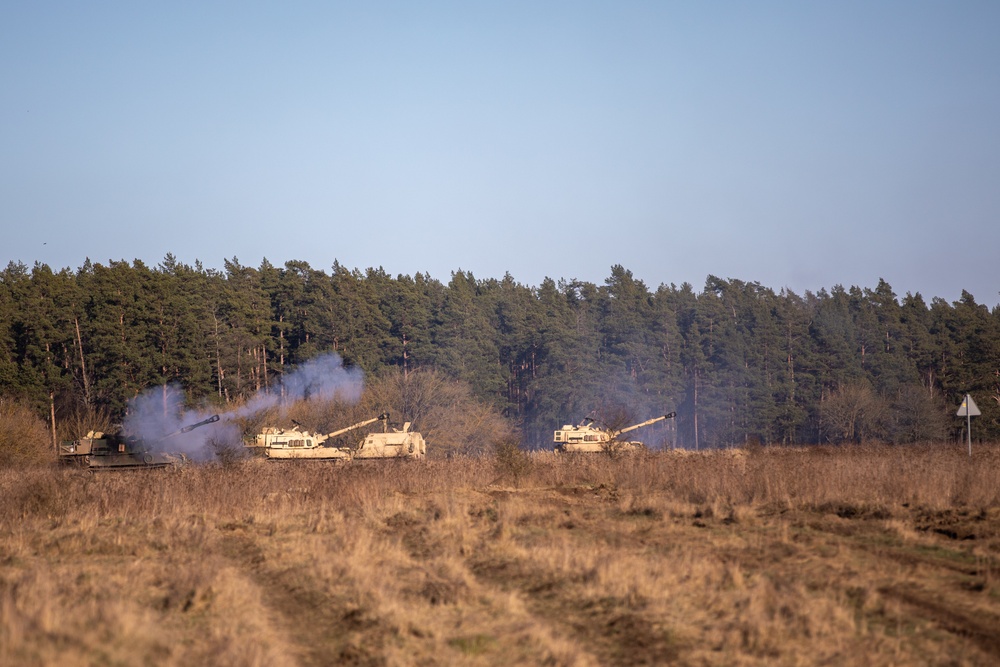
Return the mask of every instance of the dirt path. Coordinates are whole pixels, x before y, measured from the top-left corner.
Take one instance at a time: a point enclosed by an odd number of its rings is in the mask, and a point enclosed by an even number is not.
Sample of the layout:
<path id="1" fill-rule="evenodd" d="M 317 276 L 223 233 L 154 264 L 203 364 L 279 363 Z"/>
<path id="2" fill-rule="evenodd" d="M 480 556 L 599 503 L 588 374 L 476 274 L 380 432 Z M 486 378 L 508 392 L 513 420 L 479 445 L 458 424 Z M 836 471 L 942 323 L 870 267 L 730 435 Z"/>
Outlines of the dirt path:
<path id="1" fill-rule="evenodd" d="M 305 667 L 334 665 L 349 665 L 370 666 L 386 664 L 378 651 L 381 641 L 378 621 L 363 610 L 343 599 L 336 599 L 324 593 L 322 588 L 301 565 L 283 566 L 269 561 L 258 542 L 260 538 L 252 533 L 229 533 L 220 539 L 221 552 L 262 590 L 265 604 L 283 630 L 299 650 L 298 662 Z M 359 635 L 365 636 L 365 641 L 357 641 Z"/>
<path id="2" fill-rule="evenodd" d="M 959 513 L 949 513 L 937 518 L 932 531 L 923 530 L 938 539 L 928 538 L 919 543 L 905 542 L 888 533 L 879 521 L 855 520 L 846 523 L 819 516 L 802 523 L 811 534 L 831 536 L 825 539 L 830 548 L 847 549 L 865 572 L 878 573 L 885 580 L 875 588 L 880 596 L 905 604 L 909 613 L 951 634 L 971 640 L 1000 664 L 1000 616 L 996 612 L 996 603 L 986 595 L 990 582 L 1000 571 L 996 554 L 973 556 L 970 546 L 976 538 L 976 533 L 968 530 L 966 517 Z M 921 527 L 921 512 L 915 512 L 914 525 Z"/>
<path id="3" fill-rule="evenodd" d="M 847 518 L 819 510 L 800 510 L 784 515 L 724 516 L 706 512 L 672 514 L 644 505 L 628 506 L 604 489 L 576 491 L 537 489 L 474 497 L 466 507 L 465 546 L 455 549 L 454 534 L 441 527 L 449 520 L 443 498 L 429 499 L 381 519 L 381 527 L 360 523 L 401 548 L 399 568 L 384 575 L 401 578 L 390 608 L 406 608 L 415 624 L 396 628 L 374 609 L 359 605 L 358 581 L 319 581 L 310 566 L 308 552 L 286 553 L 260 525 L 224 530 L 217 539 L 219 552 L 261 590 L 264 603 L 303 667 L 332 664 L 383 665 L 393 656 L 412 655 L 419 664 L 499 665 L 500 656 L 515 656 L 524 664 L 708 664 L 735 648 L 756 659 L 795 658 L 767 640 L 768 632 L 828 631 L 809 609 L 815 603 L 857 614 L 859 629 L 843 655 L 831 649 L 831 658 L 849 661 L 870 649 L 866 627 L 878 628 L 879 636 L 895 637 L 904 618 L 907 651 L 918 651 L 929 641 L 944 655 L 957 650 L 969 665 L 1000 661 L 1000 621 L 989 578 L 997 573 L 996 557 L 971 557 L 969 531 L 937 516 L 932 531 L 914 531 L 915 517 L 905 523 L 902 535 L 887 529 L 883 519 L 858 514 Z M 533 557 L 564 548 L 573 554 L 608 553 L 650 569 L 681 554 L 716 578 L 704 589 L 684 583 L 677 601 L 659 592 L 631 594 L 598 581 L 603 575 L 587 567 L 587 557 L 565 564 Z M 553 643 L 570 645 L 566 659 L 533 657 L 532 651 Z M 771 603 L 753 601 L 770 590 L 783 597 L 772 613 L 762 609 Z M 513 630 L 518 639 L 513 654 L 497 640 Z M 512 596 L 519 600 L 514 614 L 499 601 Z M 938 631 L 931 640 L 921 629 Z"/>
<path id="4" fill-rule="evenodd" d="M 945 601 L 938 594 L 915 587 L 903 589 L 886 586 L 879 589 L 880 594 L 892 599 L 896 599 L 904 603 L 915 613 L 943 630 L 972 640 L 985 652 L 993 656 L 1000 662 L 1000 619 L 990 613 L 983 616 L 981 612 L 959 609 L 953 601 Z"/>
<path id="5" fill-rule="evenodd" d="M 593 656 L 599 664 L 638 665 L 671 663 L 677 659 L 680 647 L 675 636 L 661 621 L 644 613 L 642 600 L 631 601 L 612 598 L 594 599 L 580 590 L 585 581 L 560 577 L 530 561 L 492 549 L 489 539 L 484 539 L 482 548 L 466 558 L 466 565 L 481 585 L 501 591 L 518 593 L 535 622 L 551 629 L 552 633 L 570 638 L 586 655 Z M 553 531 L 575 531 L 604 542 L 613 542 L 624 552 L 646 550 L 650 544 L 649 536 L 623 532 L 610 527 L 604 516 L 605 508 L 599 505 L 596 512 L 588 502 L 602 497 L 603 491 L 579 491 L 563 489 L 532 494 L 531 507 L 538 514 L 521 519 L 524 529 Z"/>

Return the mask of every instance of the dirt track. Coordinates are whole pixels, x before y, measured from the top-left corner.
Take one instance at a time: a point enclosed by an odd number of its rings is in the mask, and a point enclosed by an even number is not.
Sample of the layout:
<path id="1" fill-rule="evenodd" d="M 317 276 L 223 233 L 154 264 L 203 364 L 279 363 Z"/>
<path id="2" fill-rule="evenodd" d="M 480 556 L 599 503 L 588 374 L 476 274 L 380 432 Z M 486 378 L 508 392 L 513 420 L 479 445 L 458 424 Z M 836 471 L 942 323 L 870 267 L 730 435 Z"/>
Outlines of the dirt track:
<path id="1" fill-rule="evenodd" d="M 996 511 L 971 517 L 955 512 L 912 511 L 909 521 L 896 519 L 904 532 L 911 531 L 921 542 L 909 543 L 887 528 L 883 516 L 831 506 L 792 512 L 763 511 L 757 516 L 715 516 L 695 509 L 688 517 L 641 505 L 625 509 L 613 488 L 503 489 L 469 496 L 467 530 L 459 546 L 441 525 L 443 498 L 431 498 L 382 518 L 379 538 L 399 546 L 391 567 L 401 599 L 416 600 L 414 611 L 426 605 L 451 622 L 462 606 L 479 608 L 468 616 L 506 613 L 495 601 L 513 595 L 521 602 L 516 625 L 531 626 L 574 647 L 574 662 L 600 664 L 723 663 L 736 633 L 743 648 L 761 660 L 783 660 L 778 648 L 756 638 L 750 622 L 740 620 L 740 605 L 750 605 L 755 594 L 773 595 L 771 589 L 796 592 L 789 605 L 774 612 L 789 627 L 821 624 L 804 609 L 802 596 L 835 600 L 850 610 L 863 634 L 875 630 L 920 648 L 922 635 L 931 633 L 937 646 L 946 646 L 969 665 L 1000 662 L 1000 607 L 995 586 L 1000 569 L 994 556 L 975 556 L 976 545 L 996 541 L 1000 518 Z M 308 554 L 288 550 L 264 528 L 250 525 L 231 529 L 219 539 L 221 551 L 261 589 L 270 612 L 295 646 L 299 664 L 386 664 L 386 646 L 396 646 L 401 655 L 435 631 L 420 631 L 420 620 L 405 628 L 364 602 L 366 582 L 347 575 L 336 582 L 316 580 Z M 716 581 L 722 588 L 736 590 L 733 609 L 714 608 L 719 591 L 682 588 L 659 600 L 636 587 L 632 595 L 593 595 L 601 575 L 596 567 L 560 567 L 532 555 L 555 544 L 574 549 L 614 550 L 615 558 L 644 562 L 677 558 L 723 572 L 735 572 L 739 581 Z M 530 659 L 530 651 L 508 651 L 488 628 L 450 638 L 449 657 L 417 650 L 412 655 L 417 663 L 440 664 L 458 660 L 497 664 L 504 658 Z M 834 662 L 866 650 L 863 642 L 826 656 Z M 684 620 L 711 608 L 715 629 Z M 770 588 L 754 590 L 751 581 L 770 581 Z M 803 639 L 824 629 L 803 630 Z M 439 563 L 450 562 L 442 575 Z"/>

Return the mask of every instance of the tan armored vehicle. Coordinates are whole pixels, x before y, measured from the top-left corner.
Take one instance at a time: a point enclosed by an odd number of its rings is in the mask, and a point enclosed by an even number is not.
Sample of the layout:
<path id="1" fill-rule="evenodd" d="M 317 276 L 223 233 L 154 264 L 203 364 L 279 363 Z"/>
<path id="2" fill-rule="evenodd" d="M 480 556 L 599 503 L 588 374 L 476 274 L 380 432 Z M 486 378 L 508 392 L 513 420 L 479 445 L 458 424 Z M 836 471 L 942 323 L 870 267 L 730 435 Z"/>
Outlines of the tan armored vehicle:
<path id="1" fill-rule="evenodd" d="M 326 434 L 314 434 L 296 429 L 287 430 L 266 428 L 256 437 L 256 443 L 264 448 L 265 456 L 270 459 L 339 460 L 349 461 L 352 457 L 351 449 L 324 445 L 328 440 L 379 421 L 388 419 L 388 414 L 384 413 L 378 417 L 362 421 Z"/>
<path id="2" fill-rule="evenodd" d="M 60 461 L 67 463 L 74 463 L 85 466 L 92 470 L 134 468 L 156 468 L 182 464 L 186 460 L 183 454 L 162 452 L 164 442 L 178 435 L 187 433 L 196 428 L 219 421 L 219 415 L 214 415 L 202 421 L 184 427 L 150 442 L 120 434 L 108 434 L 98 431 L 90 431 L 84 439 L 63 442 L 59 448 Z"/>
<path id="3" fill-rule="evenodd" d="M 292 420 L 296 427 L 288 429 L 275 427 L 263 427 L 260 432 L 256 435 L 252 443 L 244 443 L 249 448 L 258 450 L 261 455 L 272 444 L 282 445 L 293 440 L 314 438 L 318 436 L 309 433 L 308 431 L 300 430 L 300 425 L 296 421 Z"/>
<path id="4" fill-rule="evenodd" d="M 71 441 L 62 441 L 59 446 L 59 462 L 65 464 L 72 464 L 84 466 L 89 465 L 89 459 L 94 447 L 94 442 L 105 439 L 105 432 L 97 431 L 89 431 L 84 438 Z"/>
<path id="5" fill-rule="evenodd" d="M 323 444 L 328 438 L 328 434 L 314 434 L 308 431 L 297 428 L 288 429 L 273 427 L 265 427 L 256 436 L 253 445 L 247 446 L 258 449 L 262 455 L 267 455 L 272 449 L 276 451 L 283 450 L 294 451 L 317 448 Z"/>
<path id="6" fill-rule="evenodd" d="M 280 459 L 349 459 L 349 455 L 339 448 L 322 446 L 327 439 L 327 434 L 314 434 L 307 431 L 301 431 L 296 428 L 288 429 L 266 427 L 256 436 L 255 444 L 267 458 Z"/>
<path id="7" fill-rule="evenodd" d="M 278 460 L 337 460 L 399 458 L 422 458 L 426 452 L 426 445 L 420 433 L 410 431 L 410 422 L 405 423 L 402 430 L 388 429 L 389 413 L 384 413 L 375 418 L 368 419 L 327 434 L 315 434 L 297 429 L 264 428 L 255 438 L 255 446 L 263 448 L 266 458 Z M 383 421 L 383 433 L 369 433 L 356 448 L 326 446 L 330 439 L 369 425 L 378 421 Z"/>
<path id="8" fill-rule="evenodd" d="M 572 453 L 621 452 L 634 451 L 646 447 L 642 442 L 619 440 L 621 435 L 675 416 L 674 412 L 661 416 L 617 430 L 597 426 L 594 420 L 588 416 L 580 425 L 564 425 L 561 429 L 554 432 L 555 452 Z"/>
<path id="9" fill-rule="evenodd" d="M 426 444 L 421 434 L 410 430 L 411 422 L 405 422 L 401 430 L 394 429 L 381 433 L 374 433 L 368 434 L 357 449 L 353 453 L 353 458 L 358 459 L 393 458 L 423 458 L 426 454 Z"/>

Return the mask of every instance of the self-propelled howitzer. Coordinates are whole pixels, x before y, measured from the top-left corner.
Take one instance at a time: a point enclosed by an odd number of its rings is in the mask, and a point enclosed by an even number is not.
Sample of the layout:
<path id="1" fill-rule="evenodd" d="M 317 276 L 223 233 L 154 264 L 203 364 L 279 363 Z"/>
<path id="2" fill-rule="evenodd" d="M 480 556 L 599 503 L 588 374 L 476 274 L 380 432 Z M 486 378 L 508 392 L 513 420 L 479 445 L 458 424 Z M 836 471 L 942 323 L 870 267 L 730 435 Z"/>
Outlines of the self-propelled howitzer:
<path id="1" fill-rule="evenodd" d="M 597 425 L 594 419 L 588 417 L 578 425 L 564 425 L 561 429 L 554 432 L 555 451 L 565 453 L 585 453 L 627 451 L 632 451 L 646 447 L 643 443 L 636 441 L 623 441 L 618 438 L 624 434 L 676 416 L 676 413 L 672 412 L 627 427 L 615 430 Z"/>
<path id="2" fill-rule="evenodd" d="M 220 421 L 219 415 L 214 415 L 204 420 L 184 427 L 149 442 L 139 438 L 126 437 L 121 434 L 88 433 L 88 437 L 65 446 L 60 450 L 71 450 L 78 456 L 80 452 L 87 451 L 85 461 L 90 469 L 95 470 L 137 468 L 156 468 L 183 464 L 186 459 L 183 454 L 163 451 L 163 443 L 181 434 L 185 434 L 197 428 Z"/>
<path id="3" fill-rule="evenodd" d="M 270 427 L 265 428 L 257 435 L 255 442 L 258 447 L 263 447 L 266 458 L 280 460 L 341 460 L 346 461 L 352 459 L 352 453 L 349 448 L 326 446 L 328 440 L 379 421 L 387 421 L 389 417 L 388 413 L 383 413 L 377 417 L 365 420 L 326 434 L 312 434 L 308 431 L 301 431 L 297 428 L 287 430 Z"/>

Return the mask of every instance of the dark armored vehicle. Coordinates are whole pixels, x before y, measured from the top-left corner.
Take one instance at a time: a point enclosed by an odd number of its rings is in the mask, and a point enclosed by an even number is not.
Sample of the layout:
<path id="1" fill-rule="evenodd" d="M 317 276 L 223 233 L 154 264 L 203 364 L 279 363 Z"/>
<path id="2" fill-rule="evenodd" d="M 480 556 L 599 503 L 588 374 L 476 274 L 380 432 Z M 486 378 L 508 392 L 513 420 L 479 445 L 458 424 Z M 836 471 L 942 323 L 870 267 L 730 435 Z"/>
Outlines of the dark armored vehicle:
<path id="1" fill-rule="evenodd" d="M 155 468 L 179 465 L 186 460 L 183 454 L 163 452 L 163 443 L 169 439 L 202 426 L 220 421 L 219 415 L 214 415 L 204 420 L 184 427 L 150 442 L 118 433 L 114 434 L 91 431 L 82 439 L 62 443 L 59 450 L 60 460 L 66 463 L 74 463 L 87 467 L 92 470 L 129 468 Z"/>

